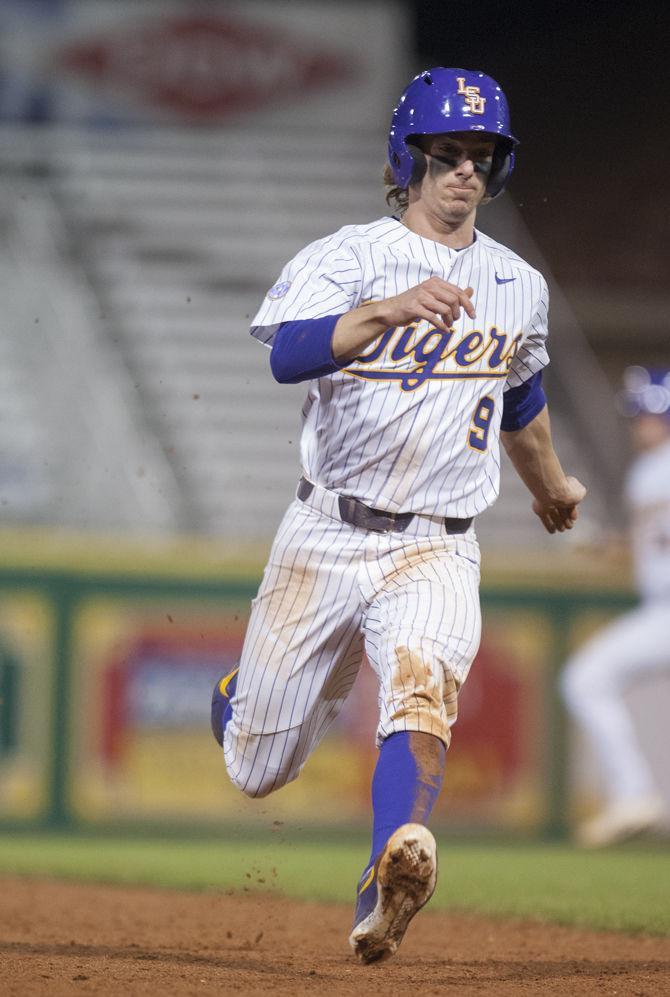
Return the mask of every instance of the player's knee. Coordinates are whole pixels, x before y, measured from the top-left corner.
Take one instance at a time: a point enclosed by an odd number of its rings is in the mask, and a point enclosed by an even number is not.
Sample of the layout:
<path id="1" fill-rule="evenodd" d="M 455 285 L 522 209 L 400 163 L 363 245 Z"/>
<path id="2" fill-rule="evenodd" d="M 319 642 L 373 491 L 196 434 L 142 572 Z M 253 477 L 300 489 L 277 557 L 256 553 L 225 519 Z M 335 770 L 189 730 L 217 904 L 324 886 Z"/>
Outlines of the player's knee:
<path id="1" fill-rule="evenodd" d="M 249 798 L 258 799 L 266 797 L 278 789 L 282 788 L 292 778 L 289 773 L 252 766 L 252 767 L 228 765 L 227 769 L 230 780 L 236 788 Z"/>
<path id="2" fill-rule="evenodd" d="M 246 796 L 250 798 L 257 799 L 263 798 L 269 795 L 280 786 L 274 778 L 265 773 L 258 774 L 242 772 L 235 774 L 231 774 L 229 769 L 229 776 L 233 784 Z"/>
<path id="3" fill-rule="evenodd" d="M 600 694 L 607 683 L 607 674 L 600 661 L 588 655 L 578 654 L 569 660 L 559 678 L 559 688 L 564 701 L 568 707 L 574 708 L 585 699 L 590 699 Z"/>
<path id="4" fill-rule="evenodd" d="M 242 736 L 238 730 L 229 728 L 224 739 L 224 757 L 229 778 L 233 785 L 248 797 L 256 799 L 264 798 L 296 778 L 299 769 L 290 764 L 291 752 L 283 752 L 277 735 L 257 735 L 247 734 Z"/>

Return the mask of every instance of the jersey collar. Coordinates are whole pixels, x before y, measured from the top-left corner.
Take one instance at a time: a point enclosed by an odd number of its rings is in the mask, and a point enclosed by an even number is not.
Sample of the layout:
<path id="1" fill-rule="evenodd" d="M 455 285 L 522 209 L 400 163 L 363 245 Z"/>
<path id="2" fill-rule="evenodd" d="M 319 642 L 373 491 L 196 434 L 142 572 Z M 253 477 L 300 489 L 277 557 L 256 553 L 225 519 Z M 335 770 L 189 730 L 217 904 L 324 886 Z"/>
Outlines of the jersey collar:
<path id="1" fill-rule="evenodd" d="M 478 257 L 482 245 L 476 229 L 473 242 L 468 246 L 461 249 L 455 249 L 421 236 L 409 229 L 395 216 L 389 216 L 388 221 L 389 225 L 376 235 L 376 239 L 389 245 L 411 258 L 423 258 L 432 263 L 438 261 L 443 265 L 451 266 L 457 261 L 471 255 Z"/>

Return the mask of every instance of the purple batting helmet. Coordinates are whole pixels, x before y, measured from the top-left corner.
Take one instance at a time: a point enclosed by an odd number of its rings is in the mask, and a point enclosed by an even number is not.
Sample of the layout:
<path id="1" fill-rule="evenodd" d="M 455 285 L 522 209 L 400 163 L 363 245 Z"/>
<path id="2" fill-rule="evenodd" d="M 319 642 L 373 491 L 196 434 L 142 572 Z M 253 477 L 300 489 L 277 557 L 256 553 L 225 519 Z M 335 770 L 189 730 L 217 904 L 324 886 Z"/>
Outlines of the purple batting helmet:
<path id="1" fill-rule="evenodd" d="M 502 192 L 514 166 L 514 150 L 517 140 L 511 133 L 509 110 L 504 93 L 494 79 L 479 71 L 438 67 L 420 72 L 403 92 L 393 113 L 388 144 L 389 160 L 395 184 L 403 188 L 420 180 L 425 170 L 426 162 L 422 152 L 411 142 L 412 136 L 469 131 L 480 132 L 497 140 L 491 170 L 487 182 L 486 193 L 491 199 Z"/>
<path id="2" fill-rule="evenodd" d="M 670 372 L 666 369 L 652 369 L 639 366 L 631 366 L 624 371 L 623 380 L 623 390 L 618 394 L 619 407 L 622 414 L 629 417 L 645 414 L 663 416 L 670 419 Z"/>

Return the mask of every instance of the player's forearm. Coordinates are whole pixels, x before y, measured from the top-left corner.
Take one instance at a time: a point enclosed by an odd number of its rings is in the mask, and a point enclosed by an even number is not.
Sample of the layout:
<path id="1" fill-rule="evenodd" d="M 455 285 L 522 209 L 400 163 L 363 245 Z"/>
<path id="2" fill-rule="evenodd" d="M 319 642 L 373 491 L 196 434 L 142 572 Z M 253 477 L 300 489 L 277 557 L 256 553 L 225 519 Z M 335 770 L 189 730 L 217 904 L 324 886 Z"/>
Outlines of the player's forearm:
<path id="1" fill-rule="evenodd" d="M 553 446 L 548 410 L 546 405 L 534 419 L 521 429 L 513 432 L 501 432 L 501 441 L 517 472 L 524 483 L 534 497 L 545 504 L 562 500 L 566 489 L 567 478 Z"/>
<path id="2" fill-rule="evenodd" d="M 334 329 L 332 341 L 332 355 L 335 361 L 341 364 L 354 359 L 367 346 L 389 328 L 390 323 L 384 308 L 385 301 L 379 302 L 370 302 L 348 312 L 341 316 Z"/>
<path id="3" fill-rule="evenodd" d="M 448 332 L 464 311 L 472 320 L 477 316 L 472 301 L 473 289 L 469 287 L 464 289 L 435 276 L 399 294 L 381 301 L 370 302 L 343 315 L 335 327 L 332 344 L 332 356 L 337 363 L 344 365 L 358 356 L 361 351 L 389 328 L 405 326 L 418 320 L 429 321 L 434 329 Z"/>

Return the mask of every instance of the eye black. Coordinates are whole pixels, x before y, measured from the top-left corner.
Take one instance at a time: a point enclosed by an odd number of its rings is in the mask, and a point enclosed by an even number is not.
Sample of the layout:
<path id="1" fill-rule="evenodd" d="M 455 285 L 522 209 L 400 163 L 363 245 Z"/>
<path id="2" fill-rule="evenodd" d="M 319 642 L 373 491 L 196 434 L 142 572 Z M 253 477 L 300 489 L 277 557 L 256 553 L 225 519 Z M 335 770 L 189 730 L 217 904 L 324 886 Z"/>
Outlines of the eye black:
<path id="1" fill-rule="evenodd" d="M 453 156 L 437 154 L 433 154 L 433 158 L 446 165 L 453 168 L 457 165 L 457 157 Z"/>

